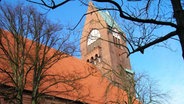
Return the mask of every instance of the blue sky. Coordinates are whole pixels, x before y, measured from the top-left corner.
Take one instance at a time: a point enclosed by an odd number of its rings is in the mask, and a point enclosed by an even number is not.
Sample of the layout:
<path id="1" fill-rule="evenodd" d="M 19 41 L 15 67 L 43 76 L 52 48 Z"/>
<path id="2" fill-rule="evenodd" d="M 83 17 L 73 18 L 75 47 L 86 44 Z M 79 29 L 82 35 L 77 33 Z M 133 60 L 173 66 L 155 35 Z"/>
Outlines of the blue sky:
<path id="1" fill-rule="evenodd" d="M 162 90 L 169 93 L 171 97 L 170 101 L 170 104 L 184 104 L 184 74 L 184 61 L 181 56 L 181 50 L 180 45 L 178 41 L 169 40 L 168 43 L 171 45 L 172 51 L 168 49 L 161 47 L 156 47 L 156 46 L 146 49 L 144 54 L 139 53 L 139 52 L 134 54 L 130 56 L 132 69 L 136 72 L 139 73 L 145 72 L 149 74 L 153 79 L 159 81 L 160 89 L 164 89 Z M 51 19 L 53 19 L 53 14 L 54 16 L 55 14 L 54 19 L 62 21 L 67 24 L 71 24 L 75 25 L 83 14 L 84 13 L 86 12 L 87 8 L 88 7 L 72 2 L 68 4 L 55 10 L 50 11 L 51 15 Z M 78 28 L 80 32 L 83 27 L 84 22 L 81 22 L 81 23 L 78 27 Z M 167 30 L 159 31 L 160 32 L 164 32 L 168 30 L 166 29 Z"/>
<path id="2" fill-rule="evenodd" d="M 170 104 L 184 104 L 184 61 L 181 56 L 181 50 L 180 45 L 178 41 L 170 40 L 167 42 L 169 43 L 171 48 L 172 48 L 172 51 L 166 48 L 154 46 L 147 49 L 146 49 L 144 54 L 138 53 L 140 52 L 131 55 L 130 57 L 132 69 L 136 72 L 145 72 L 149 74 L 153 79 L 159 81 L 159 87 L 165 91 L 169 91 L 171 97 Z M 51 21 L 59 22 L 64 25 L 68 25 L 72 26 L 76 25 L 78 21 L 85 12 L 87 11 L 87 7 L 83 5 L 79 4 L 79 2 L 75 1 L 72 2 L 67 4 L 54 10 L 50 10 L 47 15 Z M 83 20 L 79 25 L 75 31 L 80 31 L 75 35 L 82 35 L 79 33 L 82 31 L 85 19 L 83 19 Z M 169 28 L 166 28 L 161 30 L 158 32 L 163 33 L 169 31 Z M 38 7 L 42 12 L 46 13 L 46 9 Z"/>
<path id="3" fill-rule="evenodd" d="M 184 70 L 184 65 L 183 60 L 181 57 L 181 53 L 180 44 L 172 42 L 174 43 L 173 47 L 175 50 L 176 51 L 171 51 L 167 49 L 159 47 L 150 48 L 146 50 L 145 49 L 145 54 L 141 55 L 143 54 L 138 53 L 134 54 L 130 57 L 131 59 L 131 63 L 133 70 L 135 70 L 137 72 L 145 72 L 149 74 L 153 79 L 159 81 L 159 87 L 165 91 L 169 91 L 169 93 L 171 97 L 170 103 L 173 104 L 183 104 L 184 102 L 184 98 L 183 100 L 184 94 L 183 96 L 184 90 L 184 74 L 183 76 Z"/>

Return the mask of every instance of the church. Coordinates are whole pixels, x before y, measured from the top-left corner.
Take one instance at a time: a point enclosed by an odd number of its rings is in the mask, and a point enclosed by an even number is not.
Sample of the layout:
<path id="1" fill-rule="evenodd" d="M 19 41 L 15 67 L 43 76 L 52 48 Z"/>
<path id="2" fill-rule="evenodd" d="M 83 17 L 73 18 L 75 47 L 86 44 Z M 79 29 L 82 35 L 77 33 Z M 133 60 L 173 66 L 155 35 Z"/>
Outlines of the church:
<path id="1" fill-rule="evenodd" d="M 72 56 L 67 55 L 67 57 L 61 59 L 54 64 L 50 67 L 47 73 L 51 73 L 54 75 L 63 75 L 65 74 L 70 76 L 62 78 L 68 81 L 73 78 L 76 82 L 64 82 L 58 83 L 48 88 L 44 87 L 49 85 L 49 81 L 40 87 L 40 91 L 46 89 L 43 93 L 44 96 L 40 101 L 41 104 L 127 104 L 128 100 L 129 100 L 127 92 L 125 91 L 123 87 L 119 87 L 119 85 L 129 85 L 127 81 L 127 76 L 129 76 L 128 79 L 133 77 L 134 73 L 131 69 L 130 61 L 128 55 L 126 47 L 126 36 L 124 33 L 112 17 L 108 11 L 101 11 L 96 8 L 90 1 L 88 8 L 85 22 L 80 42 L 81 55 L 81 59 L 76 58 Z M 23 104 L 31 104 L 31 97 L 32 87 L 28 83 L 25 87 L 24 91 L 23 100 Z M 0 86 L 4 90 L 0 92 L 2 92 L 8 89 L 13 87 L 12 84 L 4 84 Z M 8 104 L 8 101 L 2 96 L 0 96 L 0 104 Z M 4 67 L 9 65 L 1 59 L 0 60 L 1 62 L 0 67 Z M 7 76 L 2 74 L 0 76 L 1 82 L 5 81 Z M 5 31 L 4 33 L 10 36 L 9 39 L 13 38 L 9 32 Z M 135 99 L 135 104 L 139 103 L 137 99 Z M 121 76 L 115 74 L 117 73 L 121 73 Z M 32 80 L 29 76 L 27 80 Z"/>

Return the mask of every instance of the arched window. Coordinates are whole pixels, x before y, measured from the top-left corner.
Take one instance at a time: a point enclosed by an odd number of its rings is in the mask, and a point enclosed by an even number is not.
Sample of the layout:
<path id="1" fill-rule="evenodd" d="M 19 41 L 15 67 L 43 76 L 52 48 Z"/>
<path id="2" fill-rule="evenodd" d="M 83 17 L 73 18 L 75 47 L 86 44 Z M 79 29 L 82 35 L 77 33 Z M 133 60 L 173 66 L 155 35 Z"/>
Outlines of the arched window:
<path id="1" fill-rule="evenodd" d="M 94 58 L 92 57 L 91 56 L 90 63 L 93 63 L 94 62 Z"/>
<path id="2" fill-rule="evenodd" d="M 98 57 L 98 54 L 95 54 L 95 59 L 99 58 Z"/>
<path id="3" fill-rule="evenodd" d="M 89 59 L 87 59 L 87 62 L 89 62 Z"/>
<path id="4" fill-rule="evenodd" d="M 121 39 L 119 34 L 117 30 L 118 29 L 114 29 L 112 35 L 113 35 L 113 39 L 114 45 L 118 47 L 119 49 L 120 47 L 120 39 Z"/>

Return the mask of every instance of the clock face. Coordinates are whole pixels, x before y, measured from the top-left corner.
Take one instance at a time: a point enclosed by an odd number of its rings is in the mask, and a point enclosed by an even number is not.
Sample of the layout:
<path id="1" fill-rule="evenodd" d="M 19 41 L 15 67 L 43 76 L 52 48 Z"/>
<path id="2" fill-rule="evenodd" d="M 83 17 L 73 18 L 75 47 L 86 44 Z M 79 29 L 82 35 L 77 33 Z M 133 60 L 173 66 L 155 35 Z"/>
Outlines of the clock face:
<path id="1" fill-rule="evenodd" d="M 88 37 L 87 44 L 88 45 L 92 44 L 94 42 L 99 38 L 100 38 L 100 32 L 96 29 L 95 29 L 91 31 Z"/>

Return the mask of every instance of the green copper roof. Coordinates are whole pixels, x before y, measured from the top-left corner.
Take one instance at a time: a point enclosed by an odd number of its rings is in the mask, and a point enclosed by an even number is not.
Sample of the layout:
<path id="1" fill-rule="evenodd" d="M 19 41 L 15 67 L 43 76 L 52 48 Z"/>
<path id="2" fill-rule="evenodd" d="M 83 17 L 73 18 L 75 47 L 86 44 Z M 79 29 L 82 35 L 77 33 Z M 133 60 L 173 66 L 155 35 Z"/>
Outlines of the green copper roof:
<path id="1" fill-rule="evenodd" d="M 99 13 L 105 21 L 110 27 L 118 29 L 118 31 L 123 32 L 116 22 L 115 21 L 111 16 L 108 11 L 104 12 L 102 11 L 98 11 Z"/>
<path id="2" fill-rule="evenodd" d="M 135 72 L 129 69 L 125 69 L 125 71 L 131 74 L 135 74 L 133 73 Z"/>

